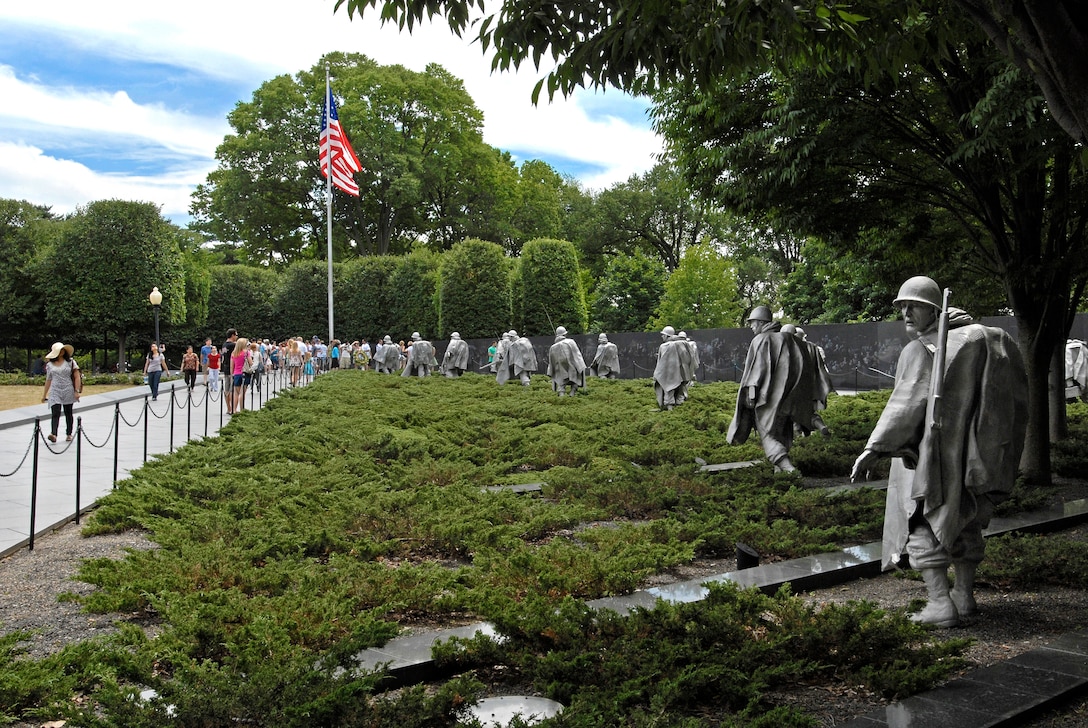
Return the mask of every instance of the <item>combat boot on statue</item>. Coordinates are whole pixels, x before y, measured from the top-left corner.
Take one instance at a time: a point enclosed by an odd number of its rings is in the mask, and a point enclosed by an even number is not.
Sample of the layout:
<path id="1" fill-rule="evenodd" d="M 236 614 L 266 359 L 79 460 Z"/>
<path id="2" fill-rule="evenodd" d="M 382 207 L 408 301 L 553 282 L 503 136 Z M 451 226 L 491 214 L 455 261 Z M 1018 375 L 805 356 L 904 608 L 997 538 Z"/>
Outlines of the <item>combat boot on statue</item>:
<path id="1" fill-rule="evenodd" d="M 949 593 L 960 617 L 973 617 L 977 612 L 977 603 L 973 594 L 977 564 L 973 562 L 954 561 L 955 581 Z"/>
<path id="2" fill-rule="evenodd" d="M 774 462 L 774 472 L 796 472 L 797 470 L 790 460 L 788 455 L 784 455 Z"/>
<path id="3" fill-rule="evenodd" d="M 928 592 L 928 602 L 923 611 L 909 615 L 912 622 L 927 624 L 940 628 L 955 627 L 959 622 L 958 610 L 950 595 L 949 582 L 947 568 L 926 568 L 920 570 Z"/>

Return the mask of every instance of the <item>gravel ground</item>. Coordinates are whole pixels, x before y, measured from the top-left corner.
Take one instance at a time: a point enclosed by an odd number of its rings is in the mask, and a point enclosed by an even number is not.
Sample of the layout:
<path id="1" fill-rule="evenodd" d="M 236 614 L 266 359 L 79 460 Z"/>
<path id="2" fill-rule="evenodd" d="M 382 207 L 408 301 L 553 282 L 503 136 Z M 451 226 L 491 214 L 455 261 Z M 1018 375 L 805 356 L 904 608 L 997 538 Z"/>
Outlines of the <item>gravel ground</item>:
<path id="1" fill-rule="evenodd" d="M 27 646 L 29 657 L 39 659 L 58 651 L 66 645 L 116 631 L 115 622 L 128 620 L 148 627 L 142 615 L 104 615 L 83 613 L 78 603 L 58 600 L 59 596 L 66 593 L 82 595 L 94 590 L 94 586 L 73 579 L 83 559 L 104 558 L 122 558 L 128 550 L 141 550 L 156 547 L 142 532 L 133 531 L 102 536 L 84 537 L 80 534 L 80 526 L 70 523 L 55 531 L 36 538 L 34 551 L 24 549 L 0 561 L 0 594 L 4 595 L 0 605 L 0 633 L 5 634 L 20 630 L 35 631 Z"/>
<path id="2" fill-rule="evenodd" d="M 83 613 L 76 603 L 57 601 L 63 593 L 85 594 L 94 587 L 72 579 L 83 558 L 120 558 L 130 549 L 146 549 L 155 547 L 141 532 L 83 538 L 77 525 L 70 524 L 36 540 L 35 551 L 21 551 L 0 561 L 0 633 L 29 629 L 36 632 L 27 646 L 30 657 L 41 658 L 68 644 L 114 631 L 116 622 L 129 621 L 150 629 L 157 627 L 138 615 L 98 615 Z M 977 589 L 979 616 L 957 628 L 942 632 L 950 637 L 969 637 L 976 641 L 965 655 L 974 667 L 990 665 L 1046 644 L 1066 633 L 1081 629 L 1088 623 L 1088 590 L 1056 587 L 1024 592 L 1004 591 L 980 582 Z M 835 726 L 886 703 L 860 686 L 833 691 L 804 687 L 777 696 L 780 700 L 798 705 L 820 718 L 824 726 Z M 901 608 L 916 598 L 925 598 L 923 584 L 889 574 L 803 595 L 819 603 L 870 600 L 887 609 Z M 1088 725 L 1088 699 L 1081 697 L 1023 725 L 1033 728 L 1070 728 Z M 704 560 L 660 575 L 652 581 L 659 584 L 717 574 L 736 568 L 733 560 Z M 1088 525 L 1062 532 L 1073 538 L 1088 540 Z M 20 724 L 15 728 L 30 728 L 31 724 Z"/>

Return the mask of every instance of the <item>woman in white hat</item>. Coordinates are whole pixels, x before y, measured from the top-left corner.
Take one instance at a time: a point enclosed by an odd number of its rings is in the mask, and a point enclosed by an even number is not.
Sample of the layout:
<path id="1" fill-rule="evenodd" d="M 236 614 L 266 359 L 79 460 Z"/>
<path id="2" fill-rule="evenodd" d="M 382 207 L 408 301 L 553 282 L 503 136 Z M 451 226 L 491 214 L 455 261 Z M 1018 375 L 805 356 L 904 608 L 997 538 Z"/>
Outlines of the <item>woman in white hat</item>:
<path id="1" fill-rule="evenodd" d="M 51 432 L 48 436 L 49 442 L 56 442 L 58 432 L 60 416 L 63 409 L 66 425 L 66 439 L 70 442 L 73 438 L 73 406 L 79 399 L 82 388 L 82 377 L 78 366 L 73 358 L 74 347 L 57 342 L 52 345 L 51 350 L 46 356 L 46 377 L 42 401 L 47 403 L 51 410 Z"/>

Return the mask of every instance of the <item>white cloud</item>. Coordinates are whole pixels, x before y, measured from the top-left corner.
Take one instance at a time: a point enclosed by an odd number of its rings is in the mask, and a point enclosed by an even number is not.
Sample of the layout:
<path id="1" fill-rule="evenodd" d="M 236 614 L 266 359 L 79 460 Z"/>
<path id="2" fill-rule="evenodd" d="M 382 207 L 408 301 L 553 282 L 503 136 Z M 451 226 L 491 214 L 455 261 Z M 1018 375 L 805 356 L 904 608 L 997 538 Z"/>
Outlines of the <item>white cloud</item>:
<path id="1" fill-rule="evenodd" d="M 308 69 L 327 51 L 361 52 L 383 64 L 400 64 L 418 71 L 434 61 L 465 81 L 465 88 L 485 115 L 484 138 L 490 145 L 551 159 L 568 158 L 585 167 L 602 170 L 580 178 L 590 188 L 604 187 L 651 168 L 661 140 L 646 127 L 602 115 L 599 98 L 590 116 L 578 101 L 590 94 L 531 105 L 531 90 L 543 73 L 526 66 L 519 72 L 490 73 L 490 60 L 477 45 L 453 35 L 441 20 L 436 25 L 424 24 L 410 35 L 381 25 L 374 9 L 363 19 L 349 20 L 345 10 L 333 14 L 333 0 L 192 0 L 182 5 L 134 0 L 88 3 L 84 0 L 55 0 L 49 3 L 2 3 L 0 21 L 64 35 L 73 42 L 122 61 L 163 63 L 250 85 L 253 89 L 274 75 Z M 78 139 L 92 133 L 135 136 L 196 159 L 209 160 L 228 129 L 225 118 L 207 119 L 162 106 L 137 104 L 120 88 L 103 91 L 48 87 L 18 78 L 10 68 L 0 67 L 0 91 L 8 128 L 32 129 L 43 117 L 67 125 Z M 168 171 L 160 178 L 132 178 L 131 189 L 153 189 L 166 209 L 188 209 L 175 199 L 179 182 L 192 174 Z M 3 140 L 24 150 L 46 147 L 59 154 L 64 146 L 52 146 L 58 133 L 48 143 L 31 134 Z M 77 164 L 98 185 L 113 187 L 129 185 L 122 176 L 98 175 Z M 73 191 L 61 184 L 44 200 L 62 208 Z M 0 185 L 11 186 L 4 168 Z M 49 173 L 39 181 L 43 186 L 56 176 Z M 81 202 L 111 195 L 93 193 Z"/>
<path id="2" fill-rule="evenodd" d="M 86 91 L 76 88 L 52 88 L 18 80 L 12 67 L 0 65 L 0 97 L 6 100 L 1 116 L 9 126 L 21 128 L 26 134 L 41 133 L 47 126 L 65 130 L 77 130 L 82 133 L 116 134 L 157 144 L 173 152 L 212 159 L 215 148 L 230 128 L 224 119 L 207 119 L 168 109 L 158 104 L 138 105 L 122 90 L 114 92 Z"/>
<path id="3" fill-rule="evenodd" d="M 22 200 L 51 207 L 54 212 L 60 214 L 71 212 L 77 207 L 101 199 L 120 199 L 152 202 L 161 206 L 162 215 L 175 220 L 187 216 L 191 191 L 212 169 L 212 164 L 157 176 L 114 175 L 97 173 L 74 161 L 52 157 L 33 146 L 0 142 L 0 197 Z"/>

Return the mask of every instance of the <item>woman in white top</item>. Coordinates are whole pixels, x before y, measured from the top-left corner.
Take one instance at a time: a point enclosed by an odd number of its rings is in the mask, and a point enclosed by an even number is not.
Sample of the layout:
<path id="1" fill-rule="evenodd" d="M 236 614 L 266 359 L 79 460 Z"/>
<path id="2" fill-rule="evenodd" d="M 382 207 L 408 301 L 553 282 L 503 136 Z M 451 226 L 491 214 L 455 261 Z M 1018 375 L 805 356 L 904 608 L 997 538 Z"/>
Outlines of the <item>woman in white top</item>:
<path id="1" fill-rule="evenodd" d="M 51 410 L 51 432 L 48 436 L 49 442 L 56 442 L 60 416 L 63 409 L 66 426 L 66 439 L 70 442 L 73 438 L 73 405 L 79 400 L 82 387 L 82 376 L 77 363 L 73 360 L 74 348 L 57 341 L 46 356 L 46 377 L 42 401 L 47 403 Z"/>
<path id="2" fill-rule="evenodd" d="M 169 375 L 169 371 L 165 356 L 160 352 L 157 344 L 152 342 L 150 352 L 145 361 L 144 370 L 152 395 L 152 401 L 157 400 L 160 380 L 163 376 Z"/>

